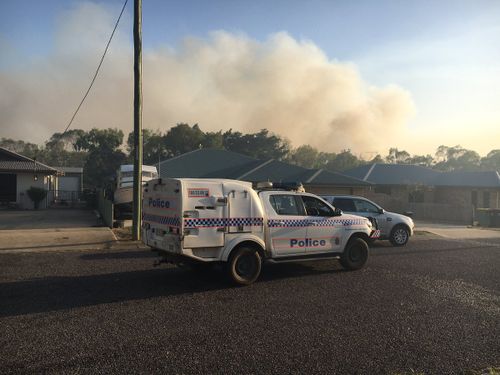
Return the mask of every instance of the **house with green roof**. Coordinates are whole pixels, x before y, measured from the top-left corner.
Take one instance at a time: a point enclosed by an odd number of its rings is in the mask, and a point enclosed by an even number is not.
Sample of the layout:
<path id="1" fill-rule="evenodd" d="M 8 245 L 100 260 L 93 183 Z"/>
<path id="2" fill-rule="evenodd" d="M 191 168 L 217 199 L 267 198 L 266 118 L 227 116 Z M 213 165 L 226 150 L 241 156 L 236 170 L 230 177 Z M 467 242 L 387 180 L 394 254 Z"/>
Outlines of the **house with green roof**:
<path id="1" fill-rule="evenodd" d="M 319 194 L 352 194 L 363 195 L 373 184 L 360 179 L 321 169 L 309 169 L 272 159 L 262 160 L 249 157 L 235 152 L 213 149 L 198 149 L 173 158 L 161 161 L 157 166 L 160 177 L 211 178 L 227 178 L 248 181 L 254 183 L 265 181 L 278 182 L 301 182 L 307 191 Z"/>
<path id="2" fill-rule="evenodd" d="M 435 210 L 442 210 L 439 214 L 448 217 L 450 221 L 459 221 L 469 223 L 474 220 L 475 210 L 479 208 L 500 208 L 500 175 L 498 171 L 454 171 L 444 172 L 416 165 L 396 164 L 383 164 L 375 163 L 348 170 L 345 174 L 374 184 L 374 188 L 368 195 L 379 202 L 384 202 L 388 209 L 395 209 L 395 205 L 399 211 L 415 211 L 427 206 L 427 211 Z M 439 213 L 429 212 L 429 215 Z"/>

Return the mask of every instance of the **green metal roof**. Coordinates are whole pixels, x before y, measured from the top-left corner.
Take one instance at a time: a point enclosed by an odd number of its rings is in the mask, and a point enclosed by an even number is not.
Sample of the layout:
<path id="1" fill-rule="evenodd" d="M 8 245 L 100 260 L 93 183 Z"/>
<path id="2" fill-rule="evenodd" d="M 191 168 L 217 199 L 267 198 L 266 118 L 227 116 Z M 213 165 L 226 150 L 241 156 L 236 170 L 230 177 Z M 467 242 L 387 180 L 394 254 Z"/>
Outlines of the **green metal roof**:
<path id="1" fill-rule="evenodd" d="M 378 185 L 409 185 L 418 184 L 430 186 L 469 187 L 473 187 L 496 188 L 500 187 L 500 174 L 496 171 L 457 171 L 443 172 L 416 165 L 404 164 L 380 164 L 376 163 L 359 167 L 345 172 L 347 175 L 371 182 Z"/>
<path id="2" fill-rule="evenodd" d="M 255 159 L 236 153 L 223 150 L 207 149 L 201 149 L 192 151 L 170 159 L 160 162 L 158 167 L 161 177 L 197 178 L 220 177 L 224 177 L 217 174 L 219 171 L 237 169 L 255 161 Z"/>
<path id="3" fill-rule="evenodd" d="M 200 149 L 161 162 L 159 168 L 161 177 L 221 178 L 227 178 L 255 182 L 263 181 L 282 182 L 300 182 L 311 185 L 356 186 L 370 186 L 371 183 L 337 173 L 322 170 L 305 168 L 272 159 L 264 160 L 255 159 L 244 155 L 224 150 Z"/>

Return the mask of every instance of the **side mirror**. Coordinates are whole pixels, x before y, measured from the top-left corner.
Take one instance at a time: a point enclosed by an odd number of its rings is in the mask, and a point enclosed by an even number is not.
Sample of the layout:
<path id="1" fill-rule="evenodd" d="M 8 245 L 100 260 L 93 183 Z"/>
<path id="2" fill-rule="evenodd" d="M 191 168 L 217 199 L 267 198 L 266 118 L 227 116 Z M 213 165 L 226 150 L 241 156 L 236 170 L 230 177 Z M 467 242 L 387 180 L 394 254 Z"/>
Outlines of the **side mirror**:
<path id="1" fill-rule="evenodd" d="M 381 214 L 385 213 L 385 210 L 382 208 L 381 207 L 378 211 L 379 214 Z"/>
<path id="2" fill-rule="evenodd" d="M 341 209 L 337 208 L 335 208 L 334 215 L 335 216 L 341 216 L 343 213 Z"/>

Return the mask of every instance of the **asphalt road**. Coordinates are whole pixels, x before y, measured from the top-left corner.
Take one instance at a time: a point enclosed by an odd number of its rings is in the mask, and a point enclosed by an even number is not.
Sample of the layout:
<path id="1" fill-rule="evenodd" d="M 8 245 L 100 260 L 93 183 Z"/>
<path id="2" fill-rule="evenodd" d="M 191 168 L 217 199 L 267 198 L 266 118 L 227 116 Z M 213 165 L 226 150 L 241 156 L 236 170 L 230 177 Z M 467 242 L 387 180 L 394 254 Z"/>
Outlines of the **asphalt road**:
<path id="1" fill-rule="evenodd" d="M 459 241 L 417 235 L 406 248 L 374 247 L 366 268 L 355 272 L 344 272 L 335 261 L 266 266 L 260 280 L 249 288 L 228 287 L 218 272 L 200 275 L 168 266 L 152 268 L 154 258 L 150 253 L 138 250 L 87 252 L 0 254 L 0 373 L 97 373 L 210 373 L 215 374 L 282 373 L 364 373 L 453 374 L 500 365 L 500 239 Z"/>

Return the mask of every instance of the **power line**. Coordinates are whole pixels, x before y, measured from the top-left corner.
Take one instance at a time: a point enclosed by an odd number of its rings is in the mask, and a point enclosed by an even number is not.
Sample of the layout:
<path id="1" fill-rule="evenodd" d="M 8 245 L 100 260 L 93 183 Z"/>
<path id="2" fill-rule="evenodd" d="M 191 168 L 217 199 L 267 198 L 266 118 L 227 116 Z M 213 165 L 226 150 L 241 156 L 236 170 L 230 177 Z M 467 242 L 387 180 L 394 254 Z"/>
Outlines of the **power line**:
<path id="1" fill-rule="evenodd" d="M 67 131 L 71 125 L 76 116 L 88 95 L 96 79 L 109 47 L 120 20 L 127 4 L 128 0 L 125 0 L 124 4 L 108 41 L 103 54 L 101 58 L 97 68 L 90 84 L 80 103 L 77 108 L 67 126 L 61 136 L 62 137 Z"/>

